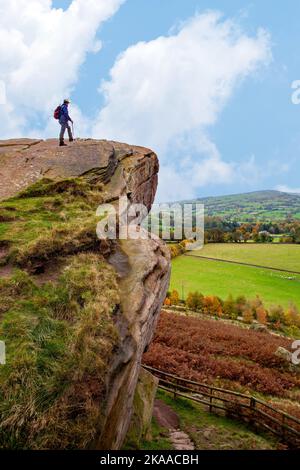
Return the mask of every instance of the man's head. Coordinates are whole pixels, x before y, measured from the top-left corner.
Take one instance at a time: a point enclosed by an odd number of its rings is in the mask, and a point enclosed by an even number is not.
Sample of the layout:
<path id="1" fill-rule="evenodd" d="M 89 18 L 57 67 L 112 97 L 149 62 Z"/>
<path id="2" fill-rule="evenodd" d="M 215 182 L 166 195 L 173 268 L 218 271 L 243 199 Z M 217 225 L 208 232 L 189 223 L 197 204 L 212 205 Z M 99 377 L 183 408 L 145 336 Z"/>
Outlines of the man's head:
<path id="1" fill-rule="evenodd" d="M 64 99 L 64 104 L 69 105 L 70 101 L 68 99 Z"/>

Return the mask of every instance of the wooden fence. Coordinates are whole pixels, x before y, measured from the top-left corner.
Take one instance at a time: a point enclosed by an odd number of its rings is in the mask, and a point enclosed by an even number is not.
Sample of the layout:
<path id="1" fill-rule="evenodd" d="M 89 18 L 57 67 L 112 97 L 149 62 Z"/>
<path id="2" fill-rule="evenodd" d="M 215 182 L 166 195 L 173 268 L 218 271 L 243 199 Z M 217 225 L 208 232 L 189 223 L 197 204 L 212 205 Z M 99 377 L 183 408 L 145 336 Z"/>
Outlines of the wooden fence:
<path id="1" fill-rule="evenodd" d="M 185 379 L 145 365 L 142 366 L 149 371 L 159 379 L 159 388 L 173 393 L 175 399 L 180 396 L 207 406 L 210 412 L 215 412 L 220 411 L 231 417 L 243 420 L 247 423 L 258 428 L 262 428 L 277 436 L 280 440 L 288 444 L 290 448 L 300 448 L 300 419 L 286 413 L 253 396 L 232 391 Z"/>

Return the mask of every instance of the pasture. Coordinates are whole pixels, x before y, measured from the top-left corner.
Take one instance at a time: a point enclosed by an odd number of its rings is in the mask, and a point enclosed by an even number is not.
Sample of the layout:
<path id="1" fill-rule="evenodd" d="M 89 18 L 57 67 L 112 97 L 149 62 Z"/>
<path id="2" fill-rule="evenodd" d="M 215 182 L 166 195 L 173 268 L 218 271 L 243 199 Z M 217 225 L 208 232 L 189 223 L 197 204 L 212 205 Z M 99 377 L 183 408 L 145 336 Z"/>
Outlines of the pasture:
<path id="1" fill-rule="evenodd" d="M 300 273 L 300 245 L 280 244 L 281 243 L 273 244 L 235 243 L 221 243 L 219 244 L 207 244 L 202 248 L 204 249 L 187 252 L 187 255 L 205 257 L 237 262 L 238 263 L 245 263 L 279 269 L 288 270 Z"/>
<path id="2" fill-rule="evenodd" d="M 300 308 L 300 274 L 291 274 L 273 270 L 240 265 L 183 255 L 172 260 L 172 273 L 171 277 L 170 290 L 174 289 L 178 290 L 180 296 L 185 298 L 189 292 L 198 290 L 205 295 L 216 295 L 225 300 L 231 293 L 234 297 L 244 295 L 247 299 L 251 299 L 258 295 L 260 296 L 267 306 L 280 304 L 286 308 L 292 301 Z"/>

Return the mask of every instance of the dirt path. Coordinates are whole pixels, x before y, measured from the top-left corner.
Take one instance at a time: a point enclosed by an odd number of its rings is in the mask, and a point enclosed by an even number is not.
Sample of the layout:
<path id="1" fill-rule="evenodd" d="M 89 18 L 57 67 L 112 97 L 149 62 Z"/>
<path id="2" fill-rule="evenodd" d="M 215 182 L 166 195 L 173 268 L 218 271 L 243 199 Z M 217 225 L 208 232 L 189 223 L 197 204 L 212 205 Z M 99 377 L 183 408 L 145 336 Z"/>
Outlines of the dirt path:
<path id="1" fill-rule="evenodd" d="M 154 405 L 154 412 L 153 414 L 157 421 L 159 425 L 169 430 L 169 437 L 172 444 L 175 450 L 194 450 L 195 448 L 193 443 L 185 432 L 180 430 L 180 425 L 178 416 L 173 409 L 160 400 L 156 399 Z"/>

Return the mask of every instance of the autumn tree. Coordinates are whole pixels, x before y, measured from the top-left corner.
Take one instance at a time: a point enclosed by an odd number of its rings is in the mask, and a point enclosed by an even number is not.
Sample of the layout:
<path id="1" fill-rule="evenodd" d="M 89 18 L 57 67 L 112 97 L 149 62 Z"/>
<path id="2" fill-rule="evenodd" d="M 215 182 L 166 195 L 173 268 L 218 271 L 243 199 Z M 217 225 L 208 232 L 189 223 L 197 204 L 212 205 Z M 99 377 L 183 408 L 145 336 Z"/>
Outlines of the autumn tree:
<path id="1" fill-rule="evenodd" d="M 285 321 L 288 326 L 295 326 L 300 327 L 300 316 L 299 311 L 295 305 L 291 303 L 285 314 Z"/>
<path id="2" fill-rule="evenodd" d="M 264 324 L 264 326 L 267 322 L 267 312 L 263 306 L 261 306 L 256 309 L 256 316 L 257 320 L 260 324 Z"/>
<path id="3" fill-rule="evenodd" d="M 171 294 L 170 295 L 170 299 L 171 305 L 178 305 L 179 303 L 179 294 L 177 290 L 172 290 Z"/>
<path id="4" fill-rule="evenodd" d="M 197 311 L 198 311 L 202 310 L 203 306 L 203 295 L 197 291 L 195 292 L 190 292 L 187 297 L 186 302 L 187 307 L 192 310 Z"/>
<path id="5" fill-rule="evenodd" d="M 252 323 L 254 318 L 253 311 L 252 307 L 248 304 L 245 306 L 244 307 L 243 312 L 242 314 L 244 322 L 249 324 Z"/>
<path id="6" fill-rule="evenodd" d="M 269 319 L 271 323 L 277 324 L 277 326 L 284 323 L 285 321 L 285 313 L 283 307 L 280 305 L 276 306 L 274 305 L 270 307 L 269 314 Z"/>
<path id="7" fill-rule="evenodd" d="M 230 294 L 226 300 L 224 302 L 223 307 L 223 311 L 224 315 L 230 318 L 235 319 L 236 319 L 238 315 L 236 306 L 236 302 L 234 300 L 232 295 Z"/>

